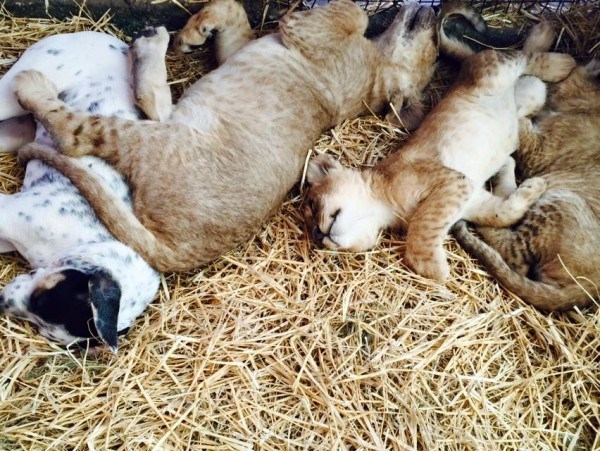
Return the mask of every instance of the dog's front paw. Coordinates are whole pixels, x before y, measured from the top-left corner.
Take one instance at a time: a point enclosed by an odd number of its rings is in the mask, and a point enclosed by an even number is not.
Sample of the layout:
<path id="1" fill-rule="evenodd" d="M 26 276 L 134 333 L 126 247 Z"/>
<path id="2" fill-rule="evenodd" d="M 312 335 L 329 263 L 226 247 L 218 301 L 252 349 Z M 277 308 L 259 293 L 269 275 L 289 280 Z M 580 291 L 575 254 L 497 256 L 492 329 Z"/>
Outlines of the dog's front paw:
<path id="1" fill-rule="evenodd" d="M 13 81 L 13 90 L 19 102 L 24 109 L 35 112 L 35 111 L 43 101 L 52 101 L 58 99 L 58 92 L 56 86 L 46 77 L 41 72 L 33 70 L 21 71 L 16 75 Z"/>
<path id="2" fill-rule="evenodd" d="M 163 55 L 167 52 L 170 37 L 168 32 L 164 26 L 156 27 L 150 26 L 143 29 L 135 38 L 131 46 L 136 55 L 156 54 Z"/>
<path id="3" fill-rule="evenodd" d="M 440 282 L 446 281 L 449 277 L 450 273 L 450 269 L 446 259 L 445 254 L 443 249 L 429 250 L 417 253 L 413 252 L 408 249 L 405 255 L 404 260 L 408 267 L 412 269 L 416 273 L 424 277 Z"/>

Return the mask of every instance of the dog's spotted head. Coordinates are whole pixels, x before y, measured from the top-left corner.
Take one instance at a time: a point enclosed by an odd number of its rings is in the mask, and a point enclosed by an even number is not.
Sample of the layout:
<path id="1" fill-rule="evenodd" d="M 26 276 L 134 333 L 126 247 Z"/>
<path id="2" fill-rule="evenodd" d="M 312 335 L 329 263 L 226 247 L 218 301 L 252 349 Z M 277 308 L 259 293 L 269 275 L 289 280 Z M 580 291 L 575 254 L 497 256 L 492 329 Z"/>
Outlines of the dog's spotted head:
<path id="1" fill-rule="evenodd" d="M 370 249 L 377 243 L 381 229 L 390 222 L 390 210 L 373 193 L 366 173 L 353 169 L 345 168 L 337 161 L 325 154 L 311 160 L 307 172 L 307 180 L 310 186 L 306 196 L 304 214 L 308 228 L 317 242 L 330 249 L 345 249 L 359 252 Z"/>
<path id="2" fill-rule="evenodd" d="M 47 338 L 67 344 L 89 339 L 98 339 L 108 345 L 113 352 L 117 352 L 117 324 L 121 292 L 119 285 L 107 272 L 99 269 L 90 274 L 71 268 L 42 268 L 25 275 L 18 276 L 5 287 L 0 294 L 0 312 L 32 322 L 37 326 L 41 334 Z"/>

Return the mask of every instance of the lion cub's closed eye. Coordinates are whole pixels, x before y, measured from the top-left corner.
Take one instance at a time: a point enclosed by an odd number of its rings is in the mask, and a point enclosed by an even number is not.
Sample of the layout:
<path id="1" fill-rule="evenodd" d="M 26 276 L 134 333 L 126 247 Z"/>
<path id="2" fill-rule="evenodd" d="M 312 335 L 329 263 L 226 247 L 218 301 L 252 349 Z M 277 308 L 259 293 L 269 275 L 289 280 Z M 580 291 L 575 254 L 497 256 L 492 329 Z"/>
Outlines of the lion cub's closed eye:
<path id="1" fill-rule="evenodd" d="M 309 164 L 307 175 L 307 180 L 311 187 L 308 194 L 305 209 L 305 217 L 315 240 L 331 249 L 346 249 L 359 252 L 372 248 L 377 242 L 380 231 L 391 219 L 385 205 L 376 199 L 365 180 L 369 177 L 368 173 L 342 167 L 340 163 L 328 156 L 322 155 L 312 160 Z"/>

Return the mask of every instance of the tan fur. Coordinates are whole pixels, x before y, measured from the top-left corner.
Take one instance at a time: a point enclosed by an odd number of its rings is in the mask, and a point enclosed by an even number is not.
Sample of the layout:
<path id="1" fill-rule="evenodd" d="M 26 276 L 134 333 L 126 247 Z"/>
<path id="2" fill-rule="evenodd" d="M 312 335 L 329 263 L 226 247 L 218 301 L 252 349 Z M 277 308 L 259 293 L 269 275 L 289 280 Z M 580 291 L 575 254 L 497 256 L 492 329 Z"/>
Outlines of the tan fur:
<path id="1" fill-rule="evenodd" d="M 547 181 L 548 189 L 516 226 L 509 228 L 476 228 L 483 237 L 484 242 L 468 231 L 465 224 L 459 224 L 454 232 L 459 243 L 480 260 L 488 270 L 500 283 L 526 301 L 545 311 L 567 310 L 575 306 L 584 306 L 598 298 L 598 285 L 600 281 L 600 261 L 598 254 L 600 243 L 600 61 L 596 60 L 583 67 L 577 67 L 566 80 L 551 88 L 547 111 L 542 112 L 534 126 L 530 119 L 522 119 L 520 130 L 520 146 L 517 155 L 522 172 L 526 177 L 541 176 Z"/>
<path id="2" fill-rule="evenodd" d="M 433 12 L 414 5 L 403 7 L 392 25 L 396 31 L 383 41 L 370 42 L 363 37 L 366 21 L 365 13 L 350 0 L 336 0 L 321 8 L 291 14 L 282 21 L 280 32 L 251 42 L 232 54 L 221 67 L 206 76 L 186 91 L 165 123 L 127 121 L 78 113 L 70 110 L 56 96 L 55 89 L 40 73 L 24 72 L 15 81 L 15 91 L 21 102 L 46 128 L 62 151 L 70 156 L 93 155 L 105 158 L 127 177 L 133 191 L 135 217 L 69 158 L 51 155 L 30 147 L 20 152 L 23 159 L 36 158 L 47 162 L 69 176 L 116 238 L 132 247 L 157 269 L 183 271 L 195 268 L 248 239 L 281 202 L 300 175 L 307 150 L 324 130 L 350 117 L 373 111 L 381 111 L 393 95 L 403 95 L 407 104 L 419 104 L 422 88 L 432 73 L 435 56 L 435 29 Z M 232 5 L 240 10 L 242 6 L 229 0 L 219 0 L 204 7 L 205 14 L 211 6 Z M 411 31 L 404 24 L 409 24 L 417 12 L 424 24 Z M 159 64 L 154 56 L 139 58 L 143 65 Z M 421 67 L 426 74 L 416 73 L 412 67 Z M 160 90 L 166 81 L 155 84 Z"/>
<path id="3" fill-rule="evenodd" d="M 328 162 L 324 168 L 321 160 L 309 173 L 309 182 L 313 185 L 308 195 L 307 218 L 327 247 L 362 250 L 375 244 L 379 228 L 392 227 L 407 229 L 405 262 L 419 274 L 442 281 L 448 277 L 449 271 L 442 245 L 449 228 L 461 217 L 480 224 L 506 226 L 516 223 L 545 189 L 545 182 L 538 178 L 528 180 L 513 192 L 505 196 L 493 195 L 483 189 L 484 182 L 509 162 L 509 155 L 517 148 L 518 120 L 514 91 L 521 75 L 529 73 L 551 81 L 566 77 L 575 63 L 568 55 L 546 53 L 500 52 L 489 50 L 470 57 L 464 62 L 459 78 L 443 99 L 425 119 L 423 123 L 406 145 L 357 178 L 356 172 Z M 365 233 L 358 237 L 355 230 L 363 228 Z M 349 215 L 345 209 L 356 212 Z"/>
<path id="4" fill-rule="evenodd" d="M 246 14 L 239 1 L 235 0 L 221 0 L 212 2 L 190 18 L 183 29 L 174 40 L 173 50 L 182 53 L 187 53 L 204 44 L 211 36 L 216 35 L 216 61 L 221 64 L 234 53 L 256 37 L 251 28 Z"/>

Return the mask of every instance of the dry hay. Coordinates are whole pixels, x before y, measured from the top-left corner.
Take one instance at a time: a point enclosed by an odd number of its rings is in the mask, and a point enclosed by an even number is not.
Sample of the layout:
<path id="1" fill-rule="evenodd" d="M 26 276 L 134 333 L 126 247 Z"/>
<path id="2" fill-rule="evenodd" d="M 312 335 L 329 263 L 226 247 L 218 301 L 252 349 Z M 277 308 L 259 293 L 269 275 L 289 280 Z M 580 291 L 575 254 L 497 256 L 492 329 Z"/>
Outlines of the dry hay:
<path id="1" fill-rule="evenodd" d="M 408 272 L 401 262 L 405 243 L 395 236 L 385 235 L 377 249 L 363 254 L 337 253 L 317 249 L 308 241 L 300 214 L 301 194 L 296 189 L 276 216 L 248 244 L 195 273 L 164 275 L 159 296 L 121 342 L 118 358 L 108 353 L 94 357 L 56 346 L 39 337 L 29 324 L 0 317 L 0 449 L 325 449 L 482 449 L 579 450 L 600 449 L 600 313 L 595 309 L 544 316 L 500 288 L 449 238 L 446 244 L 452 267 L 452 279 L 443 287 Z M 405 137 L 398 129 L 371 117 L 346 122 L 321 138 L 314 151 L 336 154 L 350 164 L 373 164 Z M 96 23 L 80 18 L 63 23 L 15 19 L 0 17 L 0 60 L 10 60 L 44 35 L 86 29 L 112 30 L 106 22 Z M 0 180 L 2 192 L 17 191 L 23 174 L 12 155 L 0 157 Z M 200 74 L 202 66 L 191 58 L 169 60 L 178 87 Z M 0 257 L 0 287 L 27 267 L 16 254 Z"/>

